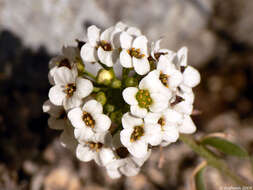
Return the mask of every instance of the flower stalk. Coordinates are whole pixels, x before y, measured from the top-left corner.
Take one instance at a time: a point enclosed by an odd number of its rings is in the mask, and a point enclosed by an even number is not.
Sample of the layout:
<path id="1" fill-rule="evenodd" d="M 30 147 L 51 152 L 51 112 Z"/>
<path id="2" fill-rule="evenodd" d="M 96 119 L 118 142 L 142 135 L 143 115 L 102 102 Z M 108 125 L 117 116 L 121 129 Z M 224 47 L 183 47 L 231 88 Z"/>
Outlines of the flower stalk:
<path id="1" fill-rule="evenodd" d="M 199 144 L 189 135 L 180 134 L 180 140 L 182 141 L 189 146 L 192 150 L 205 159 L 206 159 L 208 165 L 213 167 L 217 169 L 222 173 L 227 176 L 237 184 L 241 186 L 249 186 L 249 184 L 243 179 L 228 167 L 228 166 L 224 161 L 217 157 L 205 148 L 203 145 Z"/>

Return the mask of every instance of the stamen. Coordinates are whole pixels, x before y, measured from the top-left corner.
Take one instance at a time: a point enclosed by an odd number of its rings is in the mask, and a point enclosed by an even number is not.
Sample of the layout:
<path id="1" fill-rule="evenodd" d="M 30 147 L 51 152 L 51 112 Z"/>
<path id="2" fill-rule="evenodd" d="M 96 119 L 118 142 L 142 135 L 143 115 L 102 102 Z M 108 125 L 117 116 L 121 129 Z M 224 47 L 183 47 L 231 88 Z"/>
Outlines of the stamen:
<path id="1" fill-rule="evenodd" d="M 89 127 L 94 128 L 95 122 L 95 121 L 91 115 L 92 114 L 88 114 L 90 113 L 84 111 L 83 113 L 83 117 L 82 118 L 85 123 L 85 125 Z"/>
<path id="2" fill-rule="evenodd" d="M 66 58 L 62 60 L 61 60 L 58 65 L 58 67 L 63 67 L 64 66 L 70 69 L 71 69 L 71 64 L 67 58 Z"/>
<path id="3" fill-rule="evenodd" d="M 166 123 L 164 118 L 162 116 L 158 121 L 157 123 L 161 126 L 162 132 L 164 129 L 163 128 Z"/>
<path id="4" fill-rule="evenodd" d="M 166 52 L 158 52 L 154 54 L 154 56 L 158 61 L 161 55 L 165 55 L 169 53 Z"/>
<path id="5" fill-rule="evenodd" d="M 138 49 L 134 48 L 130 48 L 132 49 L 128 49 L 127 51 L 130 56 L 133 57 L 140 59 L 144 57 L 146 55 L 142 54 L 141 53 L 141 52 L 139 48 Z"/>
<path id="6" fill-rule="evenodd" d="M 132 133 L 130 138 L 130 142 L 135 142 L 135 141 L 140 139 L 144 134 L 144 126 L 142 125 L 138 126 L 135 126 L 134 129 L 133 133 Z"/>
<path id="7" fill-rule="evenodd" d="M 173 102 L 169 105 L 174 106 L 179 103 L 185 100 L 183 99 L 185 98 L 183 98 L 179 96 L 177 94 L 175 99 L 174 102 Z"/>
<path id="8" fill-rule="evenodd" d="M 162 74 L 164 73 L 160 72 L 159 80 L 161 81 L 164 86 L 168 88 L 168 82 L 169 76 L 166 74 Z"/>
<path id="9" fill-rule="evenodd" d="M 86 144 L 90 147 L 88 148 L 95 150 L 97 152 L 101 151 L 100 150 L 103 146 L 103 144 L 99 142 L 98 143 L 92 142 L 87 142 Z"/>
<path id="10" fill-rule="evenodd" d="M 101 42 L 100 40 L 99 46 L 103 48 L 104 51 L 112 51 L 112 47 L 111 44 L 106 41 L 102 40 Z"/>
<path id="11" fill-rule="evenodd" d="M 125 158 L 128 157 L 129 153 L 129 152 L 126 147 L 120 147 L 116 149 L 116 151 L 117 155 L 121 158 Z"/>
<path id="12" fill-rule="evenodd" d="M 72 96 L 73 96 L 73 95 L 76 90 L 76 85 L 73 83 L 69 83 L 71 84 L 67 84 L 65 87 L 64 91 L 67 95 L 68 98 Z"/>

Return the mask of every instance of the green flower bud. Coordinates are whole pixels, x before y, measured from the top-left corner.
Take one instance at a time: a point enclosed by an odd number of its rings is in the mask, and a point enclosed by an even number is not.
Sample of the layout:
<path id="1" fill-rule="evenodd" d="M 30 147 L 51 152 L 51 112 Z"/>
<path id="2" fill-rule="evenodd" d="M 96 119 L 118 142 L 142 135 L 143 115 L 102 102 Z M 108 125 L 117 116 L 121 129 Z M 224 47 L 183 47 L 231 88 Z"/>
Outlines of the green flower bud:
<path id="1" fill-rule="evenodd" d="M 115 77 L 115 75 L 113 69 L 105 70 L 107 69 L 100 69 L 97 75 L 97 83 L 99 84 L 110 85 L 112 81 Z"/>
<path id="2" fill-rule="evenodd" d="M 110 115 L 110 119 L 111 117 L 112 122 L 119 124 L 121 123 L 121 119 L 123 114 L 122 113 L 119 109 L 118 111 L 112 112 Z"/>
<path id="3" fill-rule="evenodd" d="M 134 87 L 138 85 L 138 80 L 137 79 L 133 77 L 130 77 L 126 79 L 125 82 L 126 87 Z"/>
<path id="4" fill-rule="evenodd" d="M 81 60 L 79 62 L 78 60 L 76 66 L 77 64 L 77 68 L 79 75 L 82 75 L 83 74 L 85 70 L 85 66 Z"/>
<path id="5" fill-rule="evenodd" d="M 114 111 L 115 110 L 115 106 L 111 104 L 106 104 L 105 107 L 105 111 L 108 113 L 110 113 Z"/>
<path id="6" fill-rule="evenodd" d="M 106 96 L 104 92 L 99 92 L 98 94 L 97 92 L 95 99 L 103 105 L 105 105 L 107 100 Z"/>
<path id="7" fill-rule="evenodd" d="M 118 79 L 114 79 L 111 84 L 111 87 L 114 88 L 120 88 L 122 84 L 121 82 L 122 81 Z"/>

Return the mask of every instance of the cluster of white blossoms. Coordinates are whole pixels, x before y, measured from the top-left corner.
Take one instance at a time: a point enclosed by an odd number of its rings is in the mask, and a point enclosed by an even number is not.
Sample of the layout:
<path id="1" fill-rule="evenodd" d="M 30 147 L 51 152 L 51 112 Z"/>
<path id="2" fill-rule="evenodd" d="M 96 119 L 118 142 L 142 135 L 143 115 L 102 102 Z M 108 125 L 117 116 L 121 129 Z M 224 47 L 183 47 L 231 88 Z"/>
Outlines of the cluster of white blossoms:
<path id="1" fill-rule="evenodd" d="M 141 167 L 151 154 L 151 149 L 156 146 L 166 146 L 178 140 L 180 133 L 194 133 L 196 128 L 190 116 L 193 110 L 194 94 L 192 90 L 200 81 L 199 72 L 191 66 L 187 65 L 187 48 L 183 47 L 177 52 L 160 48 L 160 40 L 150 43 L 140 30 L 134 27 L 130 27 L 121 22 L 103 31 L 95 26 L 90 26 L 87 31 L 87 41 L 78 41 L 77 47 L 67 47 L 62 49 L 62 54 L 52 59 L 49 64 L 49 81 L 52 86 L 49 91 L 49 99 L 43 104 L 43 111 L 49 114 L 48 124 L 51 129 L 63 130 L 60 140 L 63 145 L 73 151 L 79 160 L 86 162 L 93 160 L 99 165 L 106 168 L 108 175 L 113 178 L 117 178 L 123 175 L 134 176 L 139 172 Z"/>

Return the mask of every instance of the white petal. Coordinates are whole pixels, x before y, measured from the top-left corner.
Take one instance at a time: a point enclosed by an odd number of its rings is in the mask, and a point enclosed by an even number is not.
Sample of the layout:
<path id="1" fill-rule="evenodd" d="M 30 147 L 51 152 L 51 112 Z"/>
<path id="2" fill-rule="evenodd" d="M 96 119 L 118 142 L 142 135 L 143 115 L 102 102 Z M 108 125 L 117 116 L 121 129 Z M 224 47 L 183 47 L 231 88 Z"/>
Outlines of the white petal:
<path id="1" fill-rule="evenodd" d="M 178 87 L 183 80 L 183 75 L 181 74 L 182 73 L 176 70 L 174 70 L 173 74 L 169 76 L 169 82 L 168 80 L 169 85 L 168 83 L 169 88 L 173 88 L 171 89 Z"/>
<path id="2" fill-rule="evenodd" d="M 111 39 L 111 35 L 114 29 L 114 27 L 111 27 L 105 30 L 105 31 L 101 33 L 100 40 L 102 41 L 103 40 L 109 43 L 110 43 Z"/>
<path id="3" fill-rule="evenodd" d="M 97 60 L 97 53 L 96 48 L 92 47 L 91 44 L 87 43 L 83 45 L 80 52 L 81 57 L 84 62 L 96 62 Z"/>
<path id="4" fill-rule="evenodd" d="M 179 137 L 179 132 L 176 126 L 168 125 L 166 126 L 164 126 L 163 136 L 163 140 L 167 141 L 168 142 L 176 142 Z"/>
<path id="5" fill-rule="evenodd" d="M 119 171 L 117 170 L 119 169 L 110 170 L 112 169 L 108 169 L 106 170 L 108 175 L 113 179 L 116 179 L 121 177 L 121 175 Z"/>
<path id="6" fill-rule="evenodd" d="M 64 146 L 64 147 L 69 149 L 73 152 L 75 152 L 77 146 L 77 142 L 73 135 L 73 129 L 72 131 L 70 130 L 63 130 L 65 131 L 61 134 L 60 139 L 61 145 Z"/>
<path id="7" fill-rule="evenodd" d="M 138 91 L 138 88 L 134 87 L 129 87 L 125 89 L 124 89 L 123 93 L 122 91 L 123 98 L 127 104 L 128 103 L 130 105 L 137 105 L 138 103 L 136 99 L 136 95 Z"/>
<path id="8" fill-rule="evenodd" d="M 100 29 L 98 28 L 94 25 L 90 26 L 87 30 L 87 34 L 89 43 L 90 43 L 94 48 L 99 40 L 100 33 Z"/>
<path id="9" fill-rule="evenodd" d="M 108 148 L 102 148 L 99 153 L 98 159 L 99 163 L 103 166 L 105 166 L 112 161 L 113 161 L 114 156 L 115 157 L 112 150 Z"/>
<path id="10" fill-rule="evenodd" d="M 144 57 L 140 59 L 134 57 L 132 58 L 133 62 L 134 70 L 140 75 L 144 75 L 148 73 L 150 70 L 150 65 L 148 59 L 145 57 Z"/>
<path id="11" fill-rule="evenodd" d="M 139 166 L 138 168 L 134 163 L 130 162 L 128 162 L 127 164 L 119 168 L 120 172 L 126 176 L 131 177 L 129 176 L 134 176 L 138 174 L 140 170 Z"/>
<path id="12" fill-rule="evenodd" d="M 120 133 L 120 139 L 122 144 L 127 147 L 130 146 L 131 146 L 132 143 L 130 142 L 130 138 L 133 131 L 133 129 L 123 129 Z"/>
<path id="13" fill-rule="evenodd" d="M 166 57 L 168 56 L 160 56 L 159 61 L 157 65 L 157 70 L 161 71 L 165 74 L 169 74 L 168 75 L 172 74 L 172 70 L 173 71 L 176 69 L 174 63 L 173 65 L 172 60 L 170 60 Z"/>
<path id="14" fill-rule="evenodd" d="M 179 61 L 179 65 L 182 66 L 187 66 L 188 50 L 186 47 L 182 47 L 177 53 L 177 54 Z"/>
<path id="15" fill-rule="evenodd" d="M 81 105 L 82 103 L 82 99 L 79 98 L 75 92 L 73 95 L 74 96 L 64 98 L 63 102 L 63 106 L 65 110 L 69 110 L 69 109 L 77 107 Z"/>
<path id="16" fill-rule="evenodd" d="M 97 102 L 99 101 L 93 100 L 89 100 L 89 101 L 85 103 L 82 109 L 84 109 L 82 110 L 92 114 L 97 114 L 95 113 L 101 114 L 103 112 L 103 108 L 101 104 L 102 103 Z"/>
<path id="17" fill-rule="evenodd" d="M 196 127 L 192 120 L 190 116 L 186 115 L 183 121 L 182 125 L 180 125 L 179 130 L 180 133 L 190 134 L 195 132 L 196 131 Z"/>
<path id="18" fill-rule="evenodd" d="M 152 103 L 150 106 L 150 110 L 153 112 L 160 112 L 166 109 L 167 108 L 168 108 L 169 101 L 169 97 L 159 93 L 151 93 Z"/>
<path id="19" fill-rule="evenodd" d="M 84 143 L 91 140 L 94 136 L 95 135 L 91 128 L 89 128 L 84 126 L 80 128 L 75 128 L 74 131 L 74 135 L 76 139 L 80 142 Z"/>
<path id="20" fill-rule="evenodd" d="M 133 39 L 134 38 L 127 33 L 126 32 L 122 32 L 120 36 L 120 40 L 121 48 L 124 49 L 130 49 L 132 44 Z"/>
<path id="21" fill-rule="evenodd" d="M 187 66 L 183 74 L 184 84 L 185 84 L 190 87 L 194 87 L 200 83 L 200 75 L 198 71 L 194 68 L 190 66 Z"/>
<path id="22" fill-rule="evenodd" d="M 45 101 L 42 108 L 43 110 L 43 112 L 45 112 L 56 118 L 60 117 L 63 112 L 65 112 L 65 111 L 62 106 L 57 106 L 53 104 L 52 104 L 50 100 L 46 100 L 48 101 Z"/>
<path id="23" fill-rule="evenodd" d="M 163 115 L 166 117 L 164 118 L 166 122 L 174 123 L 178 123 L 182 122 L 183 118 L 183 115 L 180 113 L 174 110 L 170 109 L 166 109 L 163 113 Z"/>
<path id="24" fill-rule="evenodd" d="M 127 27 L 127 25 L 126 24 L 122 22 L 118 22 L 117 24 L 116 22 L 115 28 L 119 29 L 121 31 L 125 30 Z"/>
<path id="25" fill-rule="evenodd" d="M 127 147 L 130 153 L 134 156 L 138 158 L 144 157 L 147 153 L 147 149 L 148 147 L 146 143 L 142 141 L 138 140 L 140 141 L 137 141 L 131 145 L 132 146 Z"/>
<path id="26" fill-rule="evenodd" d="M 51 102 L 55 105 L 59 106 L 63 104 L 63 101 L 66 96 L 67 95 L 63 92 L 63 88 L 59 85 L 54 85 L 56 86 L 51 87 L 49 91 L 49 98 Z"/>
<path id="27" fill-rule="evenodd" d="M 83 146 L 79 144 L 77 147 L 76 151 L 76 155 L 79 160 L 86 162 L 91 161 L 94 157 L 94 155 L 95 157 L 94 152 L 91 151 L 88 147 L 84 146 Z"/>
<path id="28" fill-rule="evenodd" d="M 127 68 L 131 68 L 133 67 L 132 58 L 128 53 L 127 50 L 123 49 L 120 54 L 120 62 L 123 67 Z"/>
<path id="29" fill-rule="evenodd" d="M 56 71 L 58 67 L 56 66 L 52 67 L 49 71 L 48 76 L 49 82 L 51 85 L 55 85 L 54 78 L 55 71 Z"/>
<path id="30" fill-rule="evenodd" d="M 75 94 L 81 99 L 88 96 L 92 92 L 93 88 L 93 85 L 91 81 L 90 80 L 79 77 L 78 77 L 76 81 L 76 90 Z"/>
<path id="31" fill-rule="evenodd" d="M 126 31 L 128 34 L 136 36 L 140 36 L 141 34 L 141 32 L 138 28 L 134 27 L 129 27 Z"/>
<path id="32" fill-rule="evenodd" d="M 138 37 L 133 41 L 133 43 L 132 47 L 138 49 L 140 49 L 142 54 L 144 54 L 146 57 L 148 52 L 147 49 L 147 42 L 148 42 L 147 38 L 143 35 Z"/>
<path id="33" fill-rule="evenodd" d="M 76 76 L 74 76 L 70 69 L 69 69 L 66 67 L 59 67 L 61 68 L 57 68 L 57 70 L 55 72 L 54 76 L 54 80 L 55 84 L 64 85 L 74 83 L 75 81 Z"/>
<path id="34" fill-rule="evenodd" d="M 107 115 L 103 114 L 93 114 L 92 116 L 95 121 L 94 131 L 95 130 L 97 132 L 104 132 L 108 130 L 110 128 L 111 122 L 110 118 Z"/>
<path id="35" fill-rule="evenodd" d="M 162 87 L 163 89 L 164 87 L 160 81 L 159 78 L 160 72 L 157 70 L 153 70 L 155 71 L 152 71 L 140 81 L 139 86 L 140 89 L 148 89 L 149 91 L 149 92 L 153 93 L 162 91 Z"/>
<path id="36" fill-rule="evenodd" d="M 145 132 L 146 142 L 148 142 L 150 145 L 155 146 L 159 145 L 161 143 L 162 139 L 162 137 L 161 128 L 159 124 L 147 124 L 143 127 L 145 128 Z"/>
<path id="37" fill-rule="evenodd" d="M 142 108 L 137 105 L 132 105 L 130 106 L 131 114 L 137 117 L 144 118 L 145 117 L 147 113 L 147 109 L 146 108 Z"/>
<path id="38" fill-rule="evenodd" d="M 99 47 L 97 51 L 97 54 L 100 61 L 104 64 L 109 67 L 112 67 L 113 66 L 112 53 L 114 52 L 110 51 L 104 51 L 103 48 Z"/>
<path id="39" fill-rule="evenodd" d="M 50 117 L 48 120 L 48 126 L 52 129 L 58 130 L 62 130 L 67 127 L 67 120 L 54 118 L 55 117 Z"/>
<path id="40" fill-rule="evenodd" d="M 158 120 L 161 118 L 162 114 L 160 113 L 155 113 L 149 112 L 145 117 L 144 119 L 145 123 L 152 124 L 157 124 Z"/>
<path id="41" fill-rule="evenodd" d="M 131 116 L 129 113 L 130 112 L 128 112 L 124 114 L 122 118 L 122 122 L 123 128 L 126 128 L 124 129 L 129 128 L 131 129 L 135 126 L 141 125 L 143 124 L 143 120 L 139 118 Z"/>
<path id="42" fill-rule="evenodd" d="M 71 109 L 68 113 L 68 117 L 72 125 L 76 128 L 81 128 L 85 126 L 82 117 L 83 112 L 82 112 L 81 108 L 78 107 L 78 108 Z"/>
<path id="43" fill-rule="evenodd" d="M 178 112 L 190 115 L 191 114 L 193 109 L 193 105 L 185 101 L 183 101 L 179 103 L 174 106 L 173 109 Z"/>

